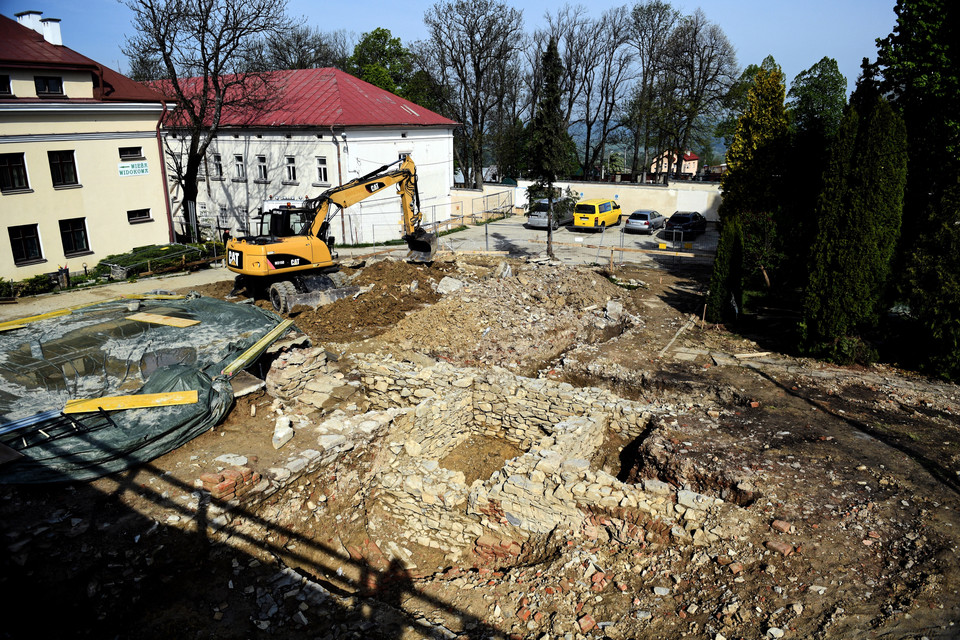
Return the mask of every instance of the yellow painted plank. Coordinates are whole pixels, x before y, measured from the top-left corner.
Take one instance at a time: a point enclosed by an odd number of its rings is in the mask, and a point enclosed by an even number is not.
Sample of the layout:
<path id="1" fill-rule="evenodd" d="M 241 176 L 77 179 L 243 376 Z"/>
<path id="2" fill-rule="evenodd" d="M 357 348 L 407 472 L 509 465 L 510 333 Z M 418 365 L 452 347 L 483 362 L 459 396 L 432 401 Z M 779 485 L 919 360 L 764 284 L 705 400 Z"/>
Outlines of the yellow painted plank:
<path id="1" fill-rule="evenodd" d="M 0 332 L 3 332 L 22 328 L 26 326 L 25 324 L 5 324 L 2 326 L 0 326 Z"/>
<path id="2" fill-rule="evenodd" d="M 285 333 L 294 321 L 291 319 L 285 319 L 239 356 L 222 371 L 222 374 L 229 377 L 248 366 L 265 350 L 268 345 Z"/>
<path id="3" fill-rule="evenodd" d="M 96 412 L 101 409 L 108 411 L 127 409 L 156 407 L 176 405 L 194 404 L 198 402 L 198 390 L 118 396 L 112 396 L 89 399 L 74 399 L 67 402 L 63 410 L 64 414 Z"/>
<path id="4" fill-rule="evenodd" d="M 186 295 L 176 294 L 125 294 L 121 296 L 123 299 L 140 300 L 179 300 L 186 299 Z"/>
<path id="5" fill-rule="evenodd" d="M 178 327 L 186 327 L 195 325 L 201 322 L 197 320 L 189 319 L 167 316 L 144 312 L 140 312 L 127 316 L 127 319 L 143 322 Z"/>
<path id="6" fill-rule="evenodd" d="M 47 319 L 68 315 L 73 311 L 96 305 L 118 300 L 120 298 L 114 298 L 72 306 L 46 313 L 0 323 L 0 331 L 10 328 L 18 328 L 23 325 Z"/>

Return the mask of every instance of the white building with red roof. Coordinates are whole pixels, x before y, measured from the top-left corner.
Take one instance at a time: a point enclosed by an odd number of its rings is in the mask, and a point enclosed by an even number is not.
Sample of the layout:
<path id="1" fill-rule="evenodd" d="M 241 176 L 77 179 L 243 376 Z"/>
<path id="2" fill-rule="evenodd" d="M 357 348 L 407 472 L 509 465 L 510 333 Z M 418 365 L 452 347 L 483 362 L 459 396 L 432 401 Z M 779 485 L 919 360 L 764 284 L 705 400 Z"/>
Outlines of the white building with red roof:
<path id="1" fill-rule="evenodd" d="M 102 258 L 140 246 L 169 243 L 172 237 L 158 127 L 165 107 L 163 96 L 62 45 L 59 19 L 41 19 L 41 12 L 29 11 L 17 14 L 18 21 L 0 15 L 0 263 L 0 278 L 16 281 L 67 267 L 74 273 L 97 264 Z"/>
<path id="2" fill-rule="evenodd" d="M 334 68 L 323 68 L 270 72 L 269 81 L 276 98 L 256 111 L 224 107 L 220 128 L 206 154 L 197 201 L 197 217 L 208 232 L 228 230 L 234 236 L 256 231 L 256 221 L 266 201 L 298 203 L 411 154 L 415 161 L 424 223 L 449 218 L 453 173 L 453 132 L 458 123 Z M 374 243 L 401 237 L 400 200 L 392 189 L 351 206 L 332 225 L 338 244 Z M 168 153 L 179 154 L 187 142 L 174 119 L 168 118 L 165 130 Z M 180 186 L 170 183 L 175 226 L 185 224 Z"/>

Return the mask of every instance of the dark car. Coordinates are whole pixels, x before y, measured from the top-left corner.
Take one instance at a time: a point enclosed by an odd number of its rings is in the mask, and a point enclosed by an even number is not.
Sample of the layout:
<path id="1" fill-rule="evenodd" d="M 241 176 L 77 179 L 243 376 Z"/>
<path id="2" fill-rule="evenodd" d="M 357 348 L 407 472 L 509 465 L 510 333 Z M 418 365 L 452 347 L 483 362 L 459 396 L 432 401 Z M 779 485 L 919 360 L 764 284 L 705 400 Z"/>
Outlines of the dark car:
<path id="1" fill-rule="evenodd" d="M 705 232 L 707 221 L 699 212 L 689 212 L 677 211 L 667 220 L 664 226 L 664 236 L 683 239 L 695 237 Z"/>

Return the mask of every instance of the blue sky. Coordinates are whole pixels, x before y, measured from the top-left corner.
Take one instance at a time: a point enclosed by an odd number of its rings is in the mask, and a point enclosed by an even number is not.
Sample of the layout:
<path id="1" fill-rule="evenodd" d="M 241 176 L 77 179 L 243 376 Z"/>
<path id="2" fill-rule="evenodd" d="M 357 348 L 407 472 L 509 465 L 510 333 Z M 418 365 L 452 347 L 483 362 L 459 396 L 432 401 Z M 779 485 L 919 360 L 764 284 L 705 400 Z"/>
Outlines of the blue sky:
<path id="1" fill-rule="evenodd" d="M 894 0 L 806 0 L 800 3 L 776 0 L 673 0 L 672 5 L 687 14 L 700 7 L 711 21 L 720 25 L 736 49 L 739 66 L 758 63 L 771 53 L 787 75 L 788 86 L 796 75 L 826 56 L 835 58 L 852 91 L 863 57 L 876 58 L 875 39 L 889 34 L 895 23 Z M 26 9 L 42 11 L 45 18 L 60 18 L 64 45 L 122 72 L 128 65 L 120 49 L 125 35 L 131 33 L 131 13 L 119 0 L 0 0 L 0 13 L 8 17 Z M 314 0 L 289 0 L 289 13 L 324 31 L 344 30 L 357 36 L 378 27 L 386 27 L 406 44 L 427 36 L 422 15 L 434 5 L 433 1 L 411 0 L 407 2 L 318 2 Z M 516 0 L 507 4 L 523 11 L 525 25 L 528 33 L 545 24 L 544 14 L 563 4 L 554 0 Z M 589 2 L 590 11 L 597 14 L 619 2 Z"/>

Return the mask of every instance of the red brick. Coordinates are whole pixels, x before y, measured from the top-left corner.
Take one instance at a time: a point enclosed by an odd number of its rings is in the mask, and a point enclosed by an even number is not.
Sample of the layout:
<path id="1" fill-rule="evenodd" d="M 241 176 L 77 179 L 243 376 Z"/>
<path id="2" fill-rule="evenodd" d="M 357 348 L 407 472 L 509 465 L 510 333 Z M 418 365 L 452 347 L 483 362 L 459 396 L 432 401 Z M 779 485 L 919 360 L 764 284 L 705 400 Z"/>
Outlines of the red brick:
<path id="1" fill-rule="evenodd" d="M 794 548 L 789 544 L 785 542 L 774 540 L 765 541 L 765 546 L 769 549 L 785 556 L 788 556 L 794 552 Z"/>
<path id="2" fill-rule="evenodd" d="M 596 571 L 591 577 L 591 581 L 594 583 L 598 583 L 604 579 L 606 575 L 602 572 Z"/>
<path id="3" fill-rule="evenodd" d="M 216 495 L 220 496 L 228 492 L 232 493 L 235 488 L 235 483 L 229 480 L 224 480 L 214 487 L 213 491 Z"/>
<path id="4" fill-rule="evenodd" d="M 208 484 L 215 485 L 222 481 L 223 477 L 219 474 L 213 473 L 205 473 L 200 476 L 200 480 L 204 483 L 205 487 Z"/>
<path id="5" fill-rule="evenodd" d="M 518 618 L 525 622 L 529 619 L 532 614 L 531 610 L 526 607 L 522 607 L 517 613 Z"/>
<path id="6" fill-rule="evenodd" d="M 581 630 L 581 632 L 585 633 L 591 630 L 596 627 L 596 621 L 588 614 L 586 614 L 578 620 L 578 624 Z"/>
<path id="7" fill-rule="evenodd" d="M 238 481 L 242 479 L 242 474 L 235 468 L 226 468 L 222 473 L 223 477 L 229 480 Z"/>
<path id="8" fill-rule="evenodd" d="M 788 522 L 781 520 L 777 519 L 772 522 L 771 525 L 772 528 L 782 533 L 788 533 L 790 530 L 792 525 Z"/>

